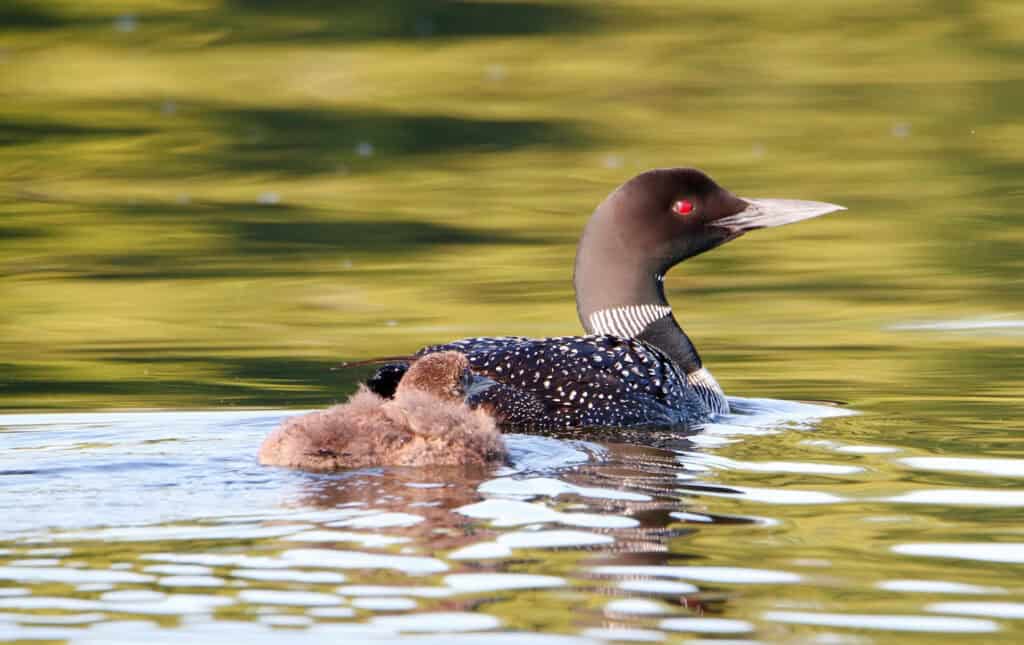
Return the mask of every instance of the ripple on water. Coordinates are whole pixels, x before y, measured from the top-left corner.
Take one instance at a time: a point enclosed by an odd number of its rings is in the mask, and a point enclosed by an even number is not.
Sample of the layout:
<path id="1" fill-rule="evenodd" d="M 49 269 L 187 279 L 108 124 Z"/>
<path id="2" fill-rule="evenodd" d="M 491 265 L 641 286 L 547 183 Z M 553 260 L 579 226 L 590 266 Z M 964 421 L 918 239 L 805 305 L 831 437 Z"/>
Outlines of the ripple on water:
<path id="1" fill-rule="evenodd" d="M 637 526 L 639 522 L 635 519 L 619 516 L 588 513 L 569 513 L 556 511 L 542 504 L 503 499 L 491 499 L 454 509 L 459 513 L 478 519 L 491 519 L 491 525 L 497 527 L 514 526 L 538 523 L 555 523 L 592 528 L 629 528 Z"/>
<path id="2" fill-rule="evenodd" d="M 892 551 L 898 554 L 931 557 L 938 557 L 973 560 L 992 562 L 1017 563 L 1024 563 L 1024 543 L 910 543 L 900 544 L 890 547 Z"/>
<path id="3" fill-rule="evenodd" d="M 301 606 L 330 606 L 343 604 L 342 599 L 336 595 L 315 592 L 245 589 L 238 593 L 238 599 L 251 604 Z"/>
<path id="4" fill-rule="evenodd" d="M 914 593 L 937 593 L 960 594 L 1006 594 L 1007 590 L 997 587 L 988 587 L 956 582 L 932 580 L 887 580 L 876 584 L 877 588 L 888 591 Z"/>
<path id="5" fill-rule="evenodd" d="M 241 578 L 251 580 L 277 582 L 293 582 L 313 584 L 336 584 L 344 582 L 346 578 L 343 574 L 335 572 L 319 571 L 308 571 L 293 569 L 235 569 L 229 574 L 235 578 Z"/>
<path id="6" fill-rule="evenodd" d="M 27 610 L 103 611 L 160 615 L 180 615 L 208 613 L 219 607 L 233 604 L 234 600 L 228 597 L 209 595 L 173 594 L 147 600 L 131 600 L 119 599 L 98 601 L 64 597 L 31 596 L 25 597 L 0 599 L 0 608 Z"/>
<path id="7" fill-rule="evenodd" d="M 581 464 L 590 461 L 592 454 L 602 455 L 605 450 L 596 444 L 580 441 L 567 441 L 549 437 L 517 434 L 504 434 L 511 466 L 502 469 L 502 473 L 529 472 L 541 472 L 561 469 L 573 464 Z"/>
<path id="8" fill-rule="evenodd" d="M 810 505 L 842 503 L 850 500 L 837 495 L 820 491 L 738 486 L 721 487 L 715 486 L 689 485 L 681 485 L 679 490 L 705 496 L 734 498 L 754 502 L 779 505 Z"/>
<path id="9" fill-rule="evenodd" d="M 348 551 L 325 549 L 297 549 L 286 551 L 281 554 L 282 560 L 298 566 L 313 566 L 346 569 L 391 569 L 412 575 L 422 575 L 447 571 L 449 566 L 439 559 L 427 557 L 365 553 L 357 551 Z"/>
<path id="10" fill-rule="evenodd" d="M 167 587 L 189 587 L 193 588 L 200 587 L 222 587 L 225 583 L 223 579 L 212 576 L 168 576 L 160 579 L 157 584 Z"/>
<path id="11" fill-rule="evenodd" d="M 259 622 L 267 625 L 285 627 L 304 627 L 314 624 L 314 619 L 308 616 L 289 614 L 266 614 L 258 617 Z"/>
<path id="12" fill-rule="evenodd" d="M 642 565 L 626 566 L 613 565 L 593 567 L 590 572 L 600 575 L 623 576 L 645 576 L 679 578 L 718 583 L 759 584 L 793 584 L 801 581 L 802 577 L 798 574 L 782 571 L 733 567 L 699 566 L 678 566 L 658 565 L 646 566 Z"/>
<path id="13" fill-rule="evenodd" d="M 659 628 L 669 631 L 703 633 L 729 634 L 753 632 L 753 625 L 745 621 L 726 619 L 701 617 L 693 618 L 678 618 L 664 619 L 658 623 Z"/>
<path id="14" fill-rule="evenodd" d="M 545 531 L 519 531 L 502 534 L 493 542 L 483 542 L 464 547 L 449 554 L 449 559 L 471 559 L 478 558 L 489 559 L 507 557 L 512 554 L 513 549 L 538 549 L 593 546 L 612 544 L 616 540 L 611 536 L 572 530 L 549 530 Z"/>
<path id="15" fill-rule="evenodd" d="M 643 598 L 622 598 L 613 600 L 605 604 L 604 613 L 611 615 L 617 614 L 634 615 L 662 615 L 675 613 L 678 610 L 663 603 Z"/>
<path id="16" fill-rule="evenodd" d="M 659 594 L 676 596 L 699 592 L 699 588 L 692 584 L 675 581 L 638 579 L 620 581 L 617 586 L 621 590 L 625 591 L 649 594 Z"/>
<path id="17" fill-rule="evenodd" d="M 123 541 L 128 542 L 226 540 L 247 540 L 282 537 L 310 529 L 309 524 L 298 524 L 283 526 L 267 526 L 260 524 L 238 525 L 227 525 L 221 524 L 208 526 L 191 524 L 187 525 L 124 527 L 56 533 L 49 537 L 62 541 Z"/>
<path id="18" fill-rule="evenodd" d="M 494 497 L 505 497 L 527 499 L 538 497 L 556 497 L 569 494 L 587 498 L 634 501 L 649 501 L 653 499 L 648 495 L 615 489 L 594 487 L 579 486 L 554 478 L 522 478 L 503 477 L 484 482 L 478 487 L 478 491 L 486 495 Z"/>
<path id="19" fill-rule="evenodd" d="M 404 611 L 416 609 L 419 605 L 416 601 L 408 598 L 391 596 L 384 597 L 362 597 L 353 599 L 350 604 L 354 607 L 361 609 L 376 611 Z"/>
<path id="20" fill-rule="evenodd" d="M 663 632 L 654 630 L 623 627 L 617 628 L 611 627 L 609 628 L 591 628 L 585 629 L 582 633 L 583 636 L 604 641 L 649 642 L 660 642 L 665 640 L 666 636 Z"/>
<path id="21" fill-rule="evenodd" d="M 444 584 L 457 592 L 464 593 L 476 593 L 509 590 L 549 588 L 565 586 L 566 582 L 563 578 L 543 575 L 512 573 L 467 573 L 448 575 L 443 580 Z"/>
<path id="22" fill-rule="evenodd" d="M 153 565 L 145 567 L 143 571 L 154 574 L 187 576 L 192 575 L 207 575 L 212 573 L 212 568 L 200 565 L 176 564 L 168 564 L 166 565 Z"/>
<path id="23" fill-rule="evenodd" d="M 756 462 L 735 460 L 712 454 L 686 451 L 680 454 L 677 459 L 680 463 L 689 468 L 696 464 L 715 470 L 735 470 L 764 473 L 791 473 L 795 474 L 846 475 L 858 474 L 864 472 L 864 467 L 835 464 L 829 464 L 809 462 L 765 461 Z"/>
<path id="24" fill-rule="evenodd" d="M 494 629 L 501 626 L 501 621 L 497 618 L 488 614 L 461 612 L 437 612 L 416 614 L 400 616 L 386 616 L 374 617 L 370 619 L 370 624 L 376 626 L 399 632 L 464 632 Z"/>
<path id="25" fill-rule="evenodd" d="M 1024 603 L 1004 602 L 975 602 L 942 602 L 930 604 L 924 608 L 928 611 L 938 613 L 945 613 L 1011 619 L 1024 619 Z"/>
<path id="26" fill-rule="evenodd" d="M 59 625 L 85 625 L 98 622 L 105 619 L 106 615 L 102 613 L 60 614 L 24 614 L 0 613 L 0 623 L 5 622 L 16 622 L 24 624 Z"/>
<path id="27" fill-rule="evenodd" d="M 969 619 L 955 617 L 919 615 L 908 614 L 904 615 L 824 613 L 787 611 L 769 611 L 762 614 L 766 620 L 785 623 L 850 628 L 857 629 L 917 632 L 960 633 L 987 633 L 999 631 L 999 625 L 989 620 Z"/>
<path id="28" fill-rule="evenodd" d="M 971 458 L 959 457 L 910 457 L 899 460 L 903 464 L 912 468 L 922 470 L 944 471 L 1005 477 L 1024 477 L 1024 459 Z"/>
<path id="29" fill-rule="evenodd" d="M 423 516 L 401 512 L 371 512 L 369 514 L 331 522 L 326 525 L 333 527 L 364 528 L 382 528 L 405 527 L 413 526 L 424 521 Z"/>
<path id="30" fill-rule="evenodd" d="M 645 530 L 654 529 L 651 546 L 668 546 L 670 555 L 640 553 L 637 566 L 618 565 L 613 553 L 592 573 L 618 577 L 597 585 L 604 613 L 589 616 L 601 626 L 581 631 L 583 639 L 649 641 L 684 638 L 742 637 L 755 628 L 751 622 L 711 616 L 665 616 L 680 611 L 679 597 L 699 593 L 701 585 L 785 585 L 805 581 L 798 573 L 738 566 L 675 566 L 661 562 L 703 561 L 702 542 L 684 538 L 691 530 L 705 539 L 715 534 L 720 500 L 704 500 L 709 509 L 692 510 L 679 503 L 680 492 L 786 505 L 858 502 L 858 497 L 834 494 L 822 477 L 846 478 L 854 490 L 891 462 L 874 460 L 870 471 L 859 465 L 821 461 L 772 460 L 770 454 L 753 461 L 695 452 L 652 451 L 619 454 L 610 446 L 599 486 L 583 486 L 549 476 L 504 476 L 459 488 L 460 482 L 403 483 L 399 479 L 382 494 L 348 497 L 348 479 L 253 470 L 279 490 L 282 481 L 297 482 L 309 488 L 275 497 L 274 508 L 250 507 L 232 515 L 186 523 L 64 531 L 41 537 L 88 542 L 178 541 L 157 546 L 166 552 L 137 555 L 124 569 L 75 569 L 48 556 L 72 556 L 72 550 L 34 553 L 35 559 L 7 569 L 60 572 L 86 585 L 139 584 L 166 589 L 167 593 L 129 589 L 106 592 L 97 599 L 36 596 L 0 596 L 0 601 L 22 602 L 21 612 L 65 610 L 76 641 L 164 642 L 244 640 L 251 645 L 298 640 L 397 642 L 409 638 L 438 643 L 577 643 L 581 638 L 509 632 L 471 633 L 502 628 L 501 619 L 473 609 L 485 593 L 516 602 L 541 595 L 556 612 L 592 591 L 593 584 L 565 590 L 591 562 L 535 570 L 559 575 L 505 572 L 506 563 L 453 563 L 449 561 L 511 557 L 515 549 L 648 548 Z M 1021 603 L 976 603 L 961 601 L 912 607 L 925 615 L 820 613 L 812 611 L 766 612 L 763 620 L 843 628 L 905 631 L 908 623 L 924 624 L 925 631 L 988 632 L 1001 627 L 989 618 L 1020 619 Z M 758 436 L 809 426 L 814 414 L 832 409 L 796 404 L 802 416 L 783 414 L 772 401 L 760 412 L 734 415 L 706 429 L 713 442 L 736 439 L 756 442 Z M 928 497 L 953 494 L 974 505 L 1017 506 L 1019 491 L 931 488 L 867 502 L 957 504 L 949 498 Z M 604 448 L 550 439 L 511 437 L 511 444 L 531 447 L 513 458 L 519 471 L 565 465 L 531 458 L 529 453 L 565 454 L 566 447 L 585 461 Z M 920 457 L 900 460 L 907 467 L 1011 476 L 1021 460 L 980 460 Z M 876 588 L 893 593 L 1006 594 L 1006 589 L 954 582 L 903 579 L 879 582 Z M 113 639 L 114 622 L 102 617 L 121 614 L 186 616 L 175 629 L 163 630 L 149 622 Z M 970 558 L 972 544 L 944 545 L 961 551 L 951 556 L 938 543 L 892 546 L 896 553 Z M 1024 562 L 1024 546 L 977 542 L 976 546 L 995 562 Z M 896 450 L 889 447 L 818 442 L 836 453 L 879 454 Z M 254 604 L 255 619 L 244 624 L 226 619 L 231 612 L 213 612 L 232 603 Z M 464 571 L 443 575 L 439 586 L 402 586 L 402 576 L 444 574 L 457 565 Z M 514 568 L 527 560 L 573 562 L 587 554 L 517 554 Z M 490 521 L 483 543 L 463 532 L 467 517 Z M 240 590 L 179 593 L 172 587 L 222 586 L 226 580 Z M 322 490 L 343 491 L 335 508 L 315 508 Z M 684 485 L 674 477 L 685 467 L 687 476 L 716 478 L 714 484 Z M 759 560 L 728 557 L 729 551 L 704 562 L 755 565 Z M 364 612 L 419 612 L 427 613 L 370 616 L 365 624 L 350 621 Z M 409 544 L 408 553 L 363 552 Z M 742 605 L 742 598 L 722 600 L 723 613 Z M 387 484 L 393 475 L 385 472 L 367 478 Z M 437 524 L 438 541 L 422 536 Z M 96 571 L 132 578 L 95 578 Z M 767 484 L 763 487 L 730 485 L 730 477 L 741 483 Z M 779 516 L 810 510 L 779 508 Z M 415 555 L 450 552 L 446 559 Z M 777 592 L 745 589 L 743 596 Z M 668 542 L 659 531 L 685 539 Z M 348 542 L 352 551 L 327 547 Z M 450 509 L 464 517 L 442 519 Z M 399 536 L 385 534 L 391 529 L 408 529 Z M 571 495 L 570 503 L 551 501 Z M 366 584 L 344 584 L 349 577 Z M 11 582 L 34 582 L 11 576 Z"/>
<path id="31" fill-rule="evenodd" d="M 336 592 L 344 596 L 409 596 L 427 598 L 443 598 L 453 595 L 453 589 L 442 587 L 363 585 L 349 585 L 336 588 Z"/>
<path id="32" fill-rule="evenodd" d="M 0 570 L 0 579 L 34 583 L 60 583 L 71 584 L 94 583 L 144 583 L 153 581 L 155 577 L 151 575 L 141 574 L 132 572 L 90 569 L 57 568 L 47 567 L 39 568 L 2 566 Z"/>
<path id="33" fill-rule="evenodd" d="M 346 542 L 359 544 L 365 548 L 382 548 L 410 542 L 412 538 L 369 533 L 357 533 L 348 531 L 328 530 L 312 530 L 288 536 L 284 539 L 288 541 L 309 542 Z"/>
<path id="34" fill-rule="evenodd" d="M 963 489 L 941 488 L 912 491 L 887 498 L 883 501 L 895 503 L 988 507 L 1019 507 L 1024 506 L 1024 490 Z"/>
<path id="35" fill-rule="evenodd" d="M 144 560 L 178 563 L 193 563 L 211 567 L 232 566 L 248 568 L 285 568 L 293 565 L 279 558 L 238 554 L 170 553 L 156 553 L 152 554 L 143 554 L 139 557 Z"/>

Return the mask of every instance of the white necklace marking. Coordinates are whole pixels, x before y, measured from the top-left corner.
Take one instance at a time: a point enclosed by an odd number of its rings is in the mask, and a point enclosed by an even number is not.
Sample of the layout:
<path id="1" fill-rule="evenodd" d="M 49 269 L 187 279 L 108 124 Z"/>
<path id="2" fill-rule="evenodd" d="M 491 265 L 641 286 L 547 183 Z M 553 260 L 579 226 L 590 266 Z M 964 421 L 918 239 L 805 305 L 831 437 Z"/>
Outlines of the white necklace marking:
<path id="1" fill-rule="evenodd" d="M 630 305 L 599 310 L 591 314 L 589 318 L 589 325 L 593 333 L 600 334 L 610 334 L 625 338 L 632 338 L 638 336 L 650 324 L 662 318 L 671 314 L 671 308 L 664 305 L 642 304 L 644 305 Z"/>

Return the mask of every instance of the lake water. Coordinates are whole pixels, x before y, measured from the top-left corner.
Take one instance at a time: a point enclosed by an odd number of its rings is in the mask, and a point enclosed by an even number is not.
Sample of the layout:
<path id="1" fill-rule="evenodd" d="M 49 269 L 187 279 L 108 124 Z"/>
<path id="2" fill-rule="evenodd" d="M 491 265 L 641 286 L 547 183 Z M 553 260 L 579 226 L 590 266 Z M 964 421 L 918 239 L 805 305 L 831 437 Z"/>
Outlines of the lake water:
<path id="1" fill-rule="evenodd" d="M 0 526 L 0 641 L 67 642 L 529 642 L 821 643 L 1020 642 L 1024 636 L 1024 279 L 1024 124 L 1024 44 L 1019 3 L 673 2 L 386 1 L 378 3 L 152 0 L 79 3 L 17 1 L 0 6 Z M 471 335 L 557 335 L 578 332 L 570 278 L 576 239 L 592 208 L 615 186 L 645 168 L 698 165 L 738 195 L 827 200 L 850 210 L 783 229 L 758 232 L 676 268 L 665 284 L 677 315 L 733 401 L 736 413 L 689 435 L 508 436 L 511 464 L 492 471 L 389 469 L 321 475 L 259 467 L 258 443 L 283 416 L 343 400 L 367 370 L 330 370 L 337 362 L 409 352 L 425 344 Z"/>

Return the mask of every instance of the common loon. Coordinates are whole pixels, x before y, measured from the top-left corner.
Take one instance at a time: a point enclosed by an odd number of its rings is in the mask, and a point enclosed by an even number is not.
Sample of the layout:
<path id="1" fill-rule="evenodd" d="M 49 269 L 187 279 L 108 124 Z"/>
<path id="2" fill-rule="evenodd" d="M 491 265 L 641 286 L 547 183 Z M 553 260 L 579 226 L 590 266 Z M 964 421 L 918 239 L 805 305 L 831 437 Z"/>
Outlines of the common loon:
<path id="1" fill-rule="evenodd" d="M 544 430 L 614 426 L 675 426 L 701 422 L 730 410 L 723 391 L 703 364 L 692 342 L 679 325 L 664 294 L 665 273 L 680 262 L 757 229 L 788 224 L 844 209 L 831 203 L 778 199 L 746 199 L 735 196 L 694 167 L 644 171 L 616 189 L 599 205 L 584 228 L 577 250 L 574 277 L 577 311 L 587 335 L 533 339 L 519 336 L 469 338 L 423 348 L 416 356 L 451 350 L 465 354 L 474 372 L 492 379 L 495 384 L 471 395 L 470 402 L 490 410 L 504 427 Z M 389 396 L 406 368 L 402 362 L 383 365 L 367 384 L 382 396 Z"/>
<path id="2" fill-rule="evenodd" d="M 471 373 L 466 356 L 448 351 L 429 354 L 415 361 L 398 384 L 393 400 L 387 400 L 363 387 L 344 404 L 287 419 L 266 438 L 259 451 L 259 459 L 262 464 L 321 471 L 378 466 L 486 466 L 503 462 L 506 455 L 505 445 L 492 417 L 482 409 L 471 409 L 465 402 L 466 396 L 481 387 L 491 387 L 491 381 Z"/>

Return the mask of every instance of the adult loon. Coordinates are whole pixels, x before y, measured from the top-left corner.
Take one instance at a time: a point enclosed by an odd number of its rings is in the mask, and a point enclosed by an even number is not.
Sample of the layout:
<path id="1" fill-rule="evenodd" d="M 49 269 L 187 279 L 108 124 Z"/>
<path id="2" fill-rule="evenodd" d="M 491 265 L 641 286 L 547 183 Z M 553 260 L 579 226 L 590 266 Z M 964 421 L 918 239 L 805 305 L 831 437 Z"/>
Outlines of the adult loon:
<path id="1" fill-rule="evenodd" d="M 577 250 L 574 277 L 577 311 L 587 335 L 533 339 L 519 336 L 470 338 L 422 348 L 416 356 L 454 349 L 468 357 L 473 371 L 495 382 L 472 396 L 469 401 L 491 411 L 504 427 L 544 430 L 615 426 L 675 426 L 701 422 L 730 409 L 722 389 L 702 363 L 696 348 L 677 322 L 664 294 L 664 274 L 679 262 L 716 247 L 754 229 L 784 225 L 844 209 L 829 203 L 779 199 L 746 199 L 735 196 L 695 168 L 671 168 L 645 171 L 614 190 L 597 208 L 584 228 Z M 382 367 L 367 383 L 374 392 L 390 396 L 407 365 L 394 362 Z"/>

